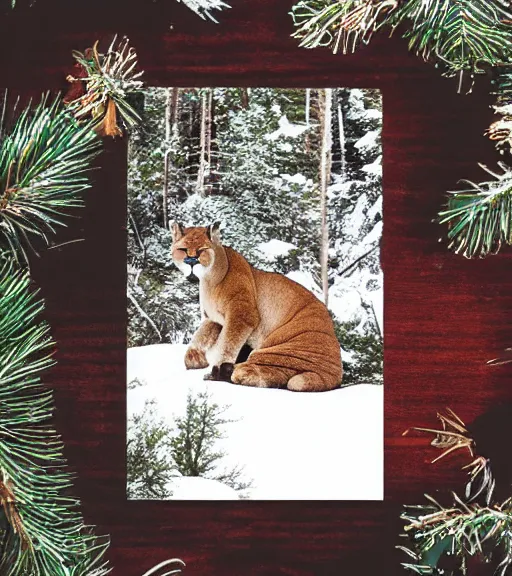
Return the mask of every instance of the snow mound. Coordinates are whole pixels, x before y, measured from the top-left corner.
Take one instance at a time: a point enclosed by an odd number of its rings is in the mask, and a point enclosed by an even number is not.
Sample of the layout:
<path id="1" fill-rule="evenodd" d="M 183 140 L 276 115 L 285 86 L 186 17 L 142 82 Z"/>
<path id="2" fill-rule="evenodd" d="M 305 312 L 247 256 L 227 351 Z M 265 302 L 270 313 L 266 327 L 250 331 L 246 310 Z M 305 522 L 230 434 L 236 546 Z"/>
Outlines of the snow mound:
<path id="1" fill-rule="evenodd" d="M 259 252 L 261 252 L 266 259 L 272 260 L 280 256 L 285 256 L 292 250 L 298 249 L 297 247 L 291 243 L 282 241 L 277 239 L 271 239 L 270 241 L 263 243 L 259 244 L 257 248 Z"/>
<path id="2" fill-rule="evenodd" d="M 229 486 L 217 481 L 200 477 L 176 477 L 169 483 L 169 487 L 172 492 L 172 499 L 183 500 L 228 500 L 239 499 L 237 492 Z"/>
<path id="3" fill-rule="evenodd" d="M 128 418 L 143 411 L 146 400 L 154 400 L 157 413 L 172 427 L 175 416 L 185 415 L 188 394 L 209 393 L 212 401 L 221 406 L 230 405 L 225 417 L 236 421 L 225 426 L 226 439 L 219 440 L 217 448 L 228 454 L 219 464 L 219 471 L 239 465 L 244 467 L 244 478 L 254 480 L 248 495 L 253 500 L 381 500 L 383 496 L 383 387 L 363 384 L 321 393 L 295 393 L 287 390 L 255 388 L 202 380 L 206 370 L 186 371 L 183 361 L 186 345 L 160 344 L 129 349 L 127 355 L 127 370 L 128 382 L 138 379 L 143 385 L 128 389 L 127 396 Z M 197 490 L 202 499 L 237 499 L 236 493 L 220 490 L 218 486 L 203 483 Z M 187 483 L 182 492 L 174 490 L 175 497 L 193 498 L 194 490 Z M 211 486 L 211 497 L 207 490 Z"/>

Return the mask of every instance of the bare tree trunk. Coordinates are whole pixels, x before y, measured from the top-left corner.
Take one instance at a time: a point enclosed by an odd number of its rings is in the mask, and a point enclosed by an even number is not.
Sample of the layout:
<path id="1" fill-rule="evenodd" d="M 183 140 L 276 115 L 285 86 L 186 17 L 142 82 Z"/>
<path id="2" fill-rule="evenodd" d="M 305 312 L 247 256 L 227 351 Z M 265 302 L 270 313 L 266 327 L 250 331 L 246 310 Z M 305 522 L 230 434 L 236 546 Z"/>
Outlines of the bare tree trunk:
<path id="1" fill-rule="evenodd" d="M 311 89 L 307 88 L 306 92 L 305 113 L 307 130 L 305 134 L 305 150 L 309 155 L 310 149 L 310 136 L 309 132 L 310 124 L 310 120 L 311 98 Z"/>
<path id="2" fill-rule="evenodd" d="M 163 221 L 163 225 L 167 230 L 168 224 L 168 184 L 169 162 L 169 158 L 170 152 L 169 148 L 171 133 L 172 102 L 172 89 L 168 88 L 166 94 L 165 125 L 165 146 L 166 150 L 164 156 L 164 173 L 163 184 L 162 199 Z"/>
<path id="3" fill-rule="evenodd" d="M 212 159 L 212 152 L 211 148 L 212 144 L 212 127 L 213 105 L 213 89 L 208 90 L 207 118 L 206 131 L 206 152 L 208 171 L 209 192 L 211 193 L 212 187 L 211 181 Z"/>
<path id="4" fill-rule="evenodd" d="M 204 197 L 205 163 L 206 141 L 206 127 L 207 105 L 207 96 L 206 91 L 203 91 L 201 96 L 200 135 L 200 149 L 198 173 L 196 189 L 201 197 Z"/>
<path id="5" fill-rule="evenodd" d="M 332 117 L 332 89 L 320 90 L 319 106 L 319 110 L 322 141 L 320 171 L 320 198 L 321 220 L 321 247 L 320 254 L 321 274 L 324 303 L 328 305 L 328 259 L 329 239 L 328 220 L 327 189 L 331 179 L 332 146 L 331 125 Z"/>
<path id="6" fill-rule="evenodd" d="M 242 108 L 247 109 L 249 106 L 249 95 L 248 88 L 240 88 L 241 94 L 240 93 L 241 98 L 241 102 Z"/>
<path id="7" fill-rule="evenodd" d="M 339 131 L 340 151 L 340 164 L 341 174 L 342 180 L 345 180 L 346 174 L 345 175 L 346 167 L 346 143 L 344 129 L 344 122 L 343 113 L 342 109 L 341 102 L 338 102 L 338 127 Z"/>
<path id="8" fill-rule="evenodd" d="M 173 138 L 178 136 L 178 121 L 179 101 L 180 89 L 176 87 L 172 89 L 172 101 L 171 116 L 172 134 Z"/>
<path id="9" fill-rule="evenodd" d="M 165 141 L 164 168 L 163 197 L 163 222 L 164 228 L 168 228 L 168 223 L 169 217 L 168 213 L 169 209 L 168 197 L 169 181 L 169 171 L 171 160 L 171 139 L 178 137 L 178 114 L 179 92 L 179 88 L 167 89 L 165 117 Z"/>

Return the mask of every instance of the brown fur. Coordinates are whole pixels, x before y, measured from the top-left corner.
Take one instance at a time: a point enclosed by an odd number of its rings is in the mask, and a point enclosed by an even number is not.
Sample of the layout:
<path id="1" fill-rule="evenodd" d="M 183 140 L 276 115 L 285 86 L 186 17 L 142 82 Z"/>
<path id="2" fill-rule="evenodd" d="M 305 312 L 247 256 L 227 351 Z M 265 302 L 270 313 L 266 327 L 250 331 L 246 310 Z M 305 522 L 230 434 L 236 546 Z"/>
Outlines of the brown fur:
<path id="1" fill-rule="evenodd" d="M 208 365 L 213 366 L 209 379 L 228 379 L 237 384 L 262 387 L 285 387 L 297 391 L 322 391 L 334 389 L 340 385 L 342 376 L 340 349 L 330 316 L 324 304 L 305 288 L 280 274 L 261 271 L 251 266 L 242 255 L 231 248 L 222 245 L 216 225 L 205 228 L 200 227 L 184 228 L 174 223 L 171 228 L 173 236 L 172 254 L 174 262 L 187 274 L 190 267 L 183 264 L 186 257 L 197 257 L 198 261 L 192 268 L 200 277 L 200 300 L 203 322 L 194 336 L 185 356 L 185 364 L 188 369 L 204 368 Z M 253 350 L 246 361 L 235 365 L 238 354 L 244 344 L 248 344 Z"/>

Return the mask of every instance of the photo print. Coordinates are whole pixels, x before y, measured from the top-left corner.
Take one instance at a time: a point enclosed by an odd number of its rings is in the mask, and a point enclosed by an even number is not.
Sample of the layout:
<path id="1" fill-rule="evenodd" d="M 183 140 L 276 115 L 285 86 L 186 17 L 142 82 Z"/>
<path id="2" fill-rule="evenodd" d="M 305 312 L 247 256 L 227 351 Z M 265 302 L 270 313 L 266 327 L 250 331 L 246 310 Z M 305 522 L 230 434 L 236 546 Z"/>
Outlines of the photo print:
<path id="1" fill-rule="evenodd" d="M 144 122 L 130 136 L 128 149 L 127 400 L 127 495 L 128 499 L 227 500 L 379 500 L 383 498 L 383 277 L 380 265 L 380 242 L 382 234 L 382 101 L 378 89 L 186 88 L 148 88 L 137 105 Z"/>

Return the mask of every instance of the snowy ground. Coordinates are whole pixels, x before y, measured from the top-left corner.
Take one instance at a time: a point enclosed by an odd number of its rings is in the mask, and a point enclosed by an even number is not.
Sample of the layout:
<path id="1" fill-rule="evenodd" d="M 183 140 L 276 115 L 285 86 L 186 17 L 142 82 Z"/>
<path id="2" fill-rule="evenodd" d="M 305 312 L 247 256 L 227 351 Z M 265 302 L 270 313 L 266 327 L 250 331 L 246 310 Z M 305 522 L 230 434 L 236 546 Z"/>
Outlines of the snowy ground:
<path id="1" fill-rule="evenodd" d="M 219 441 L 218 448 L 228 453 L 221 468 L 243 464 L 246 478 L 254 479 L 249 498 L 263 500 L 381 500 L 383 496 L 383 387 L 363 384 L 323 393 L 294 393 L 286 390 L 250 388 L 227 383 L 202 381 L 205 370 L 187 371 L 183 363 L 185 345 L 161 344 L 129 349 L 127 356 L 128 382 L 137 379 L 145 384 L 127 391 L 128 417 L 143 410 L 146 400 L 155 400 L 158 414 L 172 425 L 174 415 L 184 415 L 188 391 L 195 393 L 208 391 L 218 405 L 231 405 L 225 416 L 240 421 L 226 425 L 227 439 Z M 238 497 L 230 488 L 195 479 L 180 479 L 180 484 L 174 487 L 174 499 L 232 499 Z"/>

